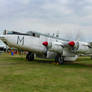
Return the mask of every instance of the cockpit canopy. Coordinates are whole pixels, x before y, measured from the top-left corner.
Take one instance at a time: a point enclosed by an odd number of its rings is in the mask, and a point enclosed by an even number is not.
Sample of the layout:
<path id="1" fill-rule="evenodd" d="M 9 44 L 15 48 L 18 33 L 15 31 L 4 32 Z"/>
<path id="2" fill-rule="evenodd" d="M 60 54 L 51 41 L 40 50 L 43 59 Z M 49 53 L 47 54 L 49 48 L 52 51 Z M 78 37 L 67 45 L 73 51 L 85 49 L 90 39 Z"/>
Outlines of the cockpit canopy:
<path id="1" fill-rule="evenodd" d="M 7 31 L 5 30 L 3 34 L 6 35 L 22 35 L 35 37 L 40 38 L 42 36 L 46 37 L 51 38 L 57 39 L 65 41 L 70 41 L 68 40 L 67 40 L 60 38 L 56 36 L 56 37 L 52 35 L 48 34 L 45 34 L 33 31 L 29 31 L 25 33 L 18 32 L 14 31 Z"/>
<path id="2" fill-rule="evenodd" d="M 9 31 L 5 34 L 10 35 L 24 35 L 36 37 L 40 37 L 40 34 L 32 31 L 29 31 L 25 33 L 22 33 L 14 31 Z"/>

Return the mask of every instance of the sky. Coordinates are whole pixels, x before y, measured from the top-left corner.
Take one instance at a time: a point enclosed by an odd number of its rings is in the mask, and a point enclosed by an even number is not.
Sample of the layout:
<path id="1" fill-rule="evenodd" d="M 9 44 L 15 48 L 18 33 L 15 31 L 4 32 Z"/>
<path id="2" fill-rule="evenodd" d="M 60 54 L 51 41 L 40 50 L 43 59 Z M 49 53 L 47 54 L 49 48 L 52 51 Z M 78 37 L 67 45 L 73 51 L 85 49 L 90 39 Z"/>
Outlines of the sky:
<path id="1" fill-rule="evenodd" d="M 76 39 L 76 37 L 82 39 L 80 40 L 92 41 L 92 0 L 0 0 L 0 31 L 1 31 L 5 29 L 10 30 L 14 30 L 22 32 L 26 32 L 30 30 L 34 30 L 38 32 L 47 33 L 60 33 L 64 38 L 71 39 Z M 79 33 L 79 37 L 78 35 Z"/>

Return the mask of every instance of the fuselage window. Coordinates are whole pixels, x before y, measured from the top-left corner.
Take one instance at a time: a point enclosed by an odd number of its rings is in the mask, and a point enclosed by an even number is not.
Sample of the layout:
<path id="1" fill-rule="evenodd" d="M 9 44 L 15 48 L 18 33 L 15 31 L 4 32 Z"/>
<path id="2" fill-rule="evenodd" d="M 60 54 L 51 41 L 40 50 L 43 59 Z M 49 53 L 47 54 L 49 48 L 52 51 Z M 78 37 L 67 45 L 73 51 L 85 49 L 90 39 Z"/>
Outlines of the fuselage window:
<path id="1" fill-rule="evenodd" d="M 39 34 L 33 33 L 32 34 L 33 37 L 38 37 L 39 39 L 40 35 Z"/>

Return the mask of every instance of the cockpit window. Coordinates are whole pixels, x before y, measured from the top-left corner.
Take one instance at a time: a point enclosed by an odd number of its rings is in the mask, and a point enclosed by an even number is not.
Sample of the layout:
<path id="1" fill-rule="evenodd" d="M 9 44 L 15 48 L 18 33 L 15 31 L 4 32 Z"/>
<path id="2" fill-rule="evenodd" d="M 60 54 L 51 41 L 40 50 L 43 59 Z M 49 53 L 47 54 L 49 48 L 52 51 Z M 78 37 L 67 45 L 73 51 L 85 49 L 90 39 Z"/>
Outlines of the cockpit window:
<path id="1" fill-rule="evenodd" d="M 39 39 L 40 35 L 41 34 L 36 33 L 31 31 L 26 33 L 22 33 L 13 31 L 8 31 L 7 34 L 14 35 L 14 34 L 17 35 L 25 35 L 29 36 L 38 37 Z"/>
<path id="2" fill-rule="evenodd" d="M 15 34 L 19 35 L 23 33 L 12 31 L 8 31 L 7 34 Z"/>
<path id="3" fill-rule="evenodd" d="M 14 32 L 11 31 L 7 32 L 7 34 L 14 34 L 12 33 Z"/>

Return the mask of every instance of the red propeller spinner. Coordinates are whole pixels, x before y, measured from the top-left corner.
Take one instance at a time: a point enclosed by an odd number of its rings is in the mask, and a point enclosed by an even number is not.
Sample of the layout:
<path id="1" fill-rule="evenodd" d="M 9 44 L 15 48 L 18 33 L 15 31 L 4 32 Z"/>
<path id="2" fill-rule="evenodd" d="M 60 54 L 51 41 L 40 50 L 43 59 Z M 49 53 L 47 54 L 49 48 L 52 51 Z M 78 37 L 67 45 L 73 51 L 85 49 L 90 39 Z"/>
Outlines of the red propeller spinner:
<path id="1" fill-rule="evenodd" d="M 70 41 L 68 44 L 73 47 L 75 44 L 75 42 L 74 41 Z"/>
<path id="2" fill-rule="evenodd" d="M 48 46 L 48 42 L 46 41 L 42 43 L 44 46 Z"/>

